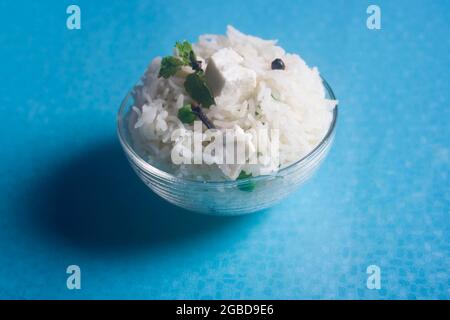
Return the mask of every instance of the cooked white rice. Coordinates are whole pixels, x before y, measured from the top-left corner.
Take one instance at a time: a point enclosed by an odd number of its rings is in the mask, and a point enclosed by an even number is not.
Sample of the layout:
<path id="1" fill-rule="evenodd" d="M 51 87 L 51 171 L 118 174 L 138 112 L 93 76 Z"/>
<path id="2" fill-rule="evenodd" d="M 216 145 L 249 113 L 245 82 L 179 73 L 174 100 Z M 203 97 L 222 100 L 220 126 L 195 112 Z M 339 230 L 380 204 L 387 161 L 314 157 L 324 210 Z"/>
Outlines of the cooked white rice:
<path id="1" fill-rule="evenodd" d="M 135 88 L 135 96 L 136 104 L 130 117 L 130 128 L 136 148 L 148 162 L 175 175 L 202 180 L 236 179 L 242 169 L 254 176 L 269 174 L 298 160 L 306 155 L 322 140 L 330 125 L 333 109 L 338 101 L 325 99 L 325 90 L 317 67 L 309 68 L 300 56 L 287 53 L 272 40 L 265 40 L 244 34 L 229 25 L 226 35 L 202 35 L 193 47 L 198 59 L 202 60 L 205 67 L 211 55 L 224 48 L 231 48 L 243 58 L 240 65 L 256 73 L 256 85 L 250 94 L 236 91 L 232 94 L 225 92 L 215 98 L 216 104 L 202 110 L 218 129 L 234 128 L 251 138 L 257 128 L 279 129 L 279 161 L 281 166 L 274 166 L 257 164 L 229 165 L 192 165 L 188 164 L 176 165 L 172 163 L 171 156 L 172 149 L 180 146 L 170 139 L 173 131 L 178 128 L 193 130 L 193 125 L 182 123 L 177 116 L 177 111 L 184 105 L 193 101 L 183 87 L 185 75 L 193 71 L 190 67 L 185 67 L 175 76 L 166 79 L 158 76 L 161 61 L 160 57 L 155 58 L 146 71 L 141 85 Z M 283 59 L 286 70 L 271 70 L 271 62 L 277 58 Z"/>

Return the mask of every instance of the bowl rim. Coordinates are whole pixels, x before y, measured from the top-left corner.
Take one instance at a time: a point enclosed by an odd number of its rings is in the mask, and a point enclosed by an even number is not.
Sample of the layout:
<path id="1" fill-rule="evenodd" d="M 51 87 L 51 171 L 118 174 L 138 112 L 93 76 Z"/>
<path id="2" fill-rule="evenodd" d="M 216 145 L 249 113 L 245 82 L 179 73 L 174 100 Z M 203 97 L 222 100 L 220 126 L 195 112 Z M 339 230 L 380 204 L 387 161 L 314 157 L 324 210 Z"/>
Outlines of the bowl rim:
<path id="1" fill-rule="evenodd" d="M 117 132 L 119 140 L 127 155 L 131 157 L 133 161 L 139 164 L 139 167 L 159 178 L 173 182 L 177 181 L 177 182 L 202 185 L 241 185 L 266 179 L 273 178 L 288 170 L 305 163 L 315 155 L 330 138 L 334 133 L 336 126 L 338 114 L 338 105 L 337 103 L 333 110 L 333 117 L 327 132 L 319 143 L 307 154 L 298 160 L 283 168 L 267 175 L 262 175 L 236 180 L 206 180 L 202 181 L 183 177 L 179 177 L 158 168 L 145 161 L 139 154 L 135 152 L 132 146 L 125 139 L 123 130 L 124 113 L 127 106 L 127 102 L 132 96 L 135 86 L 134 86 L 122 100 L 117 116 Z M 325 89 L 331 100 L 336 100 L 336 97 L 331 87 L 322 75 L 320 76 Z"/>

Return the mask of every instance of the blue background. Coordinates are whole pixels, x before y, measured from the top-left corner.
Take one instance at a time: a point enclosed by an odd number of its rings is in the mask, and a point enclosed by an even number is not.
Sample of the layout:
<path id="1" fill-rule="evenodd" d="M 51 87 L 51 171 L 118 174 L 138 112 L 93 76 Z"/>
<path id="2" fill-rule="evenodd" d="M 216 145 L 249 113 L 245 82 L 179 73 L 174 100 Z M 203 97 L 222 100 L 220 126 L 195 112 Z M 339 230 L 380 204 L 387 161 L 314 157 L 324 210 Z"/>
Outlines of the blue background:
<path id="1" fill-rule="evenodd" d="M 12 298 L 382 298 L 450 298 L 449 262 L 449 103 L 450 1 L 375 1 L 382 10 L 382 30 L 376 31 L 366 29 L 366 1 L 191 1 L 74 1 L 81 7 L 82 29 L 71 31 L 66 28 L 68 1 L 2 1 L 0 5 L 0 110 L 4 117 L 0 130 L 0 298 Z M 151 193 L 136 177 L 125 160 L 115 135 L 115 115 L 121 100 L 155 55 L 168 54 L 177 39 L 193 40 L 201 33 L 224 33 L 227 23 L 245 32 L 266 38 L 276 38 L 287 51 L 299 53 L 310 65 L 317 65 L 333 88 L 341 104 L 335 143 L 326 161 L 314 178 L 286 201 L 265 212 L 233 218 L 210 217 L 185 212 L 164 202 Z M 82 271 L 82 290 L 66 289 L 66 266 L 78 264 Z M 372 263 L 381 267 L 381 290 L 366 289 L 366 268 Z"/>

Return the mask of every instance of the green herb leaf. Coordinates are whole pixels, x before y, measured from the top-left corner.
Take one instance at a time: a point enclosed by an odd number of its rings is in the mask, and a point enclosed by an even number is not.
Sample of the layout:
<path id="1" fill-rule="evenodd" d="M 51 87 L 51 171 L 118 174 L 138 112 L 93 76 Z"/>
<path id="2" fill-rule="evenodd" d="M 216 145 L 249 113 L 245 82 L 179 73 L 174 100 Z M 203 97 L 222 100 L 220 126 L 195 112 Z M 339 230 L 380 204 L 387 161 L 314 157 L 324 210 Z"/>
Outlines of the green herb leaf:
<path id="1" fill-rule="evenodd" d="M 254 182 L 250 181 L 245 184 L 239 185 L 238 186 L 238 187 L 240 190 L 249 192 L 253 191 L 256 186 L 256 185 Z M 237 180 L 245 179 L 248 178 L 252 177 L 252 173 L 248 174 L 243 170 L 242 170 L 237 178 Z"/>
<path id="2" fill-rule="evenodd" d="M 188 104 L 179 109 L 178 112 L 178 118 L 179 118 L 181 122 L 190 124 L 190 123 L 194 122 L 197 117 L 197 116 L 192 110 L 192 106 L 189 104 Z"/>
<path id="3" fill-rule="evenodd" d="M 188 41 L 184 41 L 182 42 L 176 42 L 175 46 L 178 52 L 178 55 L 183 61 L 187 65 L 191 63 L 191 58 L 193 58 L 195 62 L 196 58 L 195 55 L 193 51 L 192 46 Z"/>
<path id="4" fill-rule="evenodd" d="M 248 174 L 243 170 L 242 170 L 239 175 L 237 179 L 239 180 L 241 179 L 245 179 L 251 177 L 252 177 L 252 176 L 251 172 L 250 174 Z"/>
<path id="5" fill-rule="evenodd" d="M 204 77 L 203 72 L 196 72 L 187 76 L 185 81 L 184 86 L 187 92 L 191 97 L 193 99 L 202 105 L 203 107 L 208 108 L 215 103 L 213 96 L 210 90 L 206 84 Z"/>
<path id="6" fill-rule="evenodd" d="M 169 77 L 174 75 L 182 68 L 180 67 L 184 65 L 183 61 L 176 57 L 171 56 L 167 56 L 162 59 L 160 70 L 159 73 L 159 77 L 169 78 Z"/>

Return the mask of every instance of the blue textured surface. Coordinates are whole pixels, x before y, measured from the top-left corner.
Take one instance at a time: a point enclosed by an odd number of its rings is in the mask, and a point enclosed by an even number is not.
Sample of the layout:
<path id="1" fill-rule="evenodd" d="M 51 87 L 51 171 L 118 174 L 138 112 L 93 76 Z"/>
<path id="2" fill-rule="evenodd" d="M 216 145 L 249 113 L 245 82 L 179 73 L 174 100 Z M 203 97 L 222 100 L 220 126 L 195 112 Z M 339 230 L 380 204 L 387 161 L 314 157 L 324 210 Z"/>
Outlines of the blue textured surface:
<path id="1" fill-rule="evenodd" d="M 362 1 L 190 1 L 75 1 L 82 10 L 82 30 L 66 30 L 66 1 L 2 1 L 0 5 L 0 110 L 6 119 L 0 128 L 2 138 L 0 154 L 0 298 L 439 298 L 450 299 L 449 258 L 449 141 L 450 1 L 375 1 L 382 9 L 382 29 L 374 32 L 366 28 L 368 2 Z M 278 38 L 285 50 L 298 53 L 311 65 L 317 65 L 338 95 L 341 108 L 335 145 L 318 174 L 292 197 L 266 212 L 235 218 L 208 217 L 185 212 L 163 202 L 150 193 L 132 172 L 120 150 L 115 134 L 115 114 L 122 97 L 139 77 L 152 57 L 168 53 L 174 41 L 185 38 L 193 41 L 200 33 L 223 33 L 228 22 L 247 33 L 267 38 Z M 78 264 L 82 271 L 82 290 L 66 290 L 66 266 Z M 366 289 L 366 267 L 372 263 L 381 267 L 381 290 Z"/>

